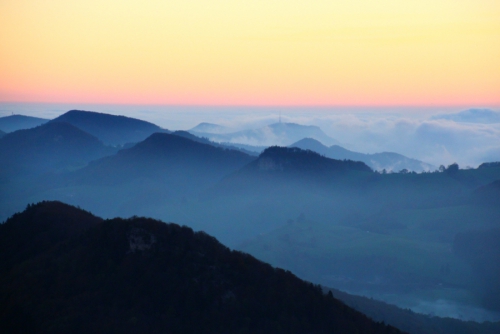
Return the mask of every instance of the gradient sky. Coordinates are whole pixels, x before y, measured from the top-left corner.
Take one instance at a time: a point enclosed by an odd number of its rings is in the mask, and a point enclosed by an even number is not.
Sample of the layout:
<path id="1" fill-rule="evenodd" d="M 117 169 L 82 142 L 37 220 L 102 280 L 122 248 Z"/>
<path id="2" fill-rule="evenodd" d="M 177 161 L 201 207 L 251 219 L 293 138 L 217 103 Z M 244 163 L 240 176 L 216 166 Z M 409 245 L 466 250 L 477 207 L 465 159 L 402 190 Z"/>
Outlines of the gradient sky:
<path id="1" fill-rule="evenodd" d="M 37 102 L 208 105 L 441 105 L 500 106 L 500 0 L 366 0 L 337 1 L 327 0 L 150 0 L 146 1 L 124 0 L 0 0 L 0 101 Z"/>

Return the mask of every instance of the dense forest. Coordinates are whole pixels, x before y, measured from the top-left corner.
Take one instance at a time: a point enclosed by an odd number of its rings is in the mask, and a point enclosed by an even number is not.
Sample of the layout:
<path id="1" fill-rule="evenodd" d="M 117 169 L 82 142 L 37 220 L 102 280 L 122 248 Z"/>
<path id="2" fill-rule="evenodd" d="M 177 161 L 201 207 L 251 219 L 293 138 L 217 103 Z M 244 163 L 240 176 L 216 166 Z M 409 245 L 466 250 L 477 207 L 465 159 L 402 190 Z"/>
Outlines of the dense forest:
<path id="1" fill-rule="evenodd" d="M 318 333 L 400 333 L 396 328 L 373 321 L 334 298 L 331 293 L 324 294 L 321 287 L 302 281 L 288 271 L 274 268 L 244 253 L 232 251 L 207 234 L 174 224 L 143 218 L 102 220 L 86 212 L 59 202 L 44 202 L 29 206 L 24 212 L 15 215 L 0 226 L 0 246 L 3 265 L 0 278 L 0 328 L 3 332 L 74 333 Z"/>

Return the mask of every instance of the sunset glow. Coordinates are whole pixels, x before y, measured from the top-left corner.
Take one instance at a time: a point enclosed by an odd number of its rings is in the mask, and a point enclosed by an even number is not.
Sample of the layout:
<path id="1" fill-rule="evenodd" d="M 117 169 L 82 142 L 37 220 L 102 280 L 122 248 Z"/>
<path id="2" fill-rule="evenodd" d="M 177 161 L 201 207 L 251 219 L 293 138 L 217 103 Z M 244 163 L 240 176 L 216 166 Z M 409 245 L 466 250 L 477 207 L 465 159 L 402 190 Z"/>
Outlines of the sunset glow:
<path id="1" fill-rule="evenodd" d="M 0 2 L 0 101 L 88 103 L 226 105 L 500 105 L 500 2 L 496 0 L 423 0 L 416 1 L 382 0 L 331 1 L 197 0 L 170 1 L 54 0 L 18 0 Z"/>

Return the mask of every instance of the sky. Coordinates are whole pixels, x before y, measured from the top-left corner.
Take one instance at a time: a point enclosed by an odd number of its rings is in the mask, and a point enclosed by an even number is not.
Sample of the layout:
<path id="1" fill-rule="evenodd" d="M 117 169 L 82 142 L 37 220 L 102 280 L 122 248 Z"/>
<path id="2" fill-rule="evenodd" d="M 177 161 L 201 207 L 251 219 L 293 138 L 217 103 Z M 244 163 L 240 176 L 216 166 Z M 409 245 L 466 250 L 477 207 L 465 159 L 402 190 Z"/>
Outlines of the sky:
<path id="1" fill-rule="evenodd" d="M 126 0 L 0 0 L 0 103 L 20 102 L 221 106 L 441 106 L 500 107 L 500 0 L 421 0 L 417 1 L 381 0 L 324 1 L 320 0 L 150 0 L 146 1 Z"/>

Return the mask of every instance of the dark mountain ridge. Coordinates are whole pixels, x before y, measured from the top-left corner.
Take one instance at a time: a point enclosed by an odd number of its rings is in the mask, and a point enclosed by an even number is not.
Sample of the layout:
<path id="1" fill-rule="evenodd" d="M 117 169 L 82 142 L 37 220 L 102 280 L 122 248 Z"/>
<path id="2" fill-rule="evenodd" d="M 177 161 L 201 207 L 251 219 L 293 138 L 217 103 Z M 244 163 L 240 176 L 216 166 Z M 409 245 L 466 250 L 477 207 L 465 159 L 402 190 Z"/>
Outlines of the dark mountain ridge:
<path id="1" fill-rule="evenodd" d="M 87 167 L 75 174 L 91 183 L 116 183 L 125 182 L 135 178 L 167 179 L 181 183 L 193 178 L 200 180 L 206 177 L 217 179 L 228 173 L 241 167 L 254 159 L 246 154 L 238 151 L 221 148 L 191 140 L 178 135 L 163 133 L 154 133 L 143 141 L 128 149 L 120 150 L 117 154 L 93 162 Z"/>
<path id="2" fill-rule="evenodd" d="M 22 115 L 9 115 L 11 116 L 0 117 L 0 130 L 7 133 L 12 132 L 19 130 L 33 128 L 41 125 L 49 121 L 49 119 L 46 119 L 28 116 Z"/>
<path id="3" fill-rule="evenodd" d="M 0 277 L 0 328 L 3 332 L 76 333 L 253 333 L 400 333 L 393 327 L 373 321 L 334 298 L 331 293 L 325 295 L 319 286 L 302 281 L 289 272 L 274 268 L 246 254 L 230 250 L 203 232 L 194 232 L 189 228 L 145 218 L 117 219 L 102 221 L 86 212 L 57 203 L 45 202 L 28 207 L 26 211 L 7 220 L 0 228 L 0 238 L 12 242 L 2 246 L 2 255 L 13 263 Z M 51 247 L 33 247 L 32 240 L 51 240 Z M 18 251 L 27 247 L 33 250 L 16 259 Z M 56 226 L 65 228 L 68 233 L 58 233 Z"/>
<path id="4" fill-rule="evenodd" d="M 239 170 L 227 176 L 211 190 L 218 194 L 227 194 L 235 192 L 246 193 L 259 193 L 266 189 L 279 192 L 296 187 L 295 191 L 299 191 L 304 186 L 311 190 L 334 184 L 339 185 L 339 181 L 345 180 L 356 174 L 370 175 L 374 173 L 365 163 L 346 160 L 342 161 L 324 157 L 314 151 L 294 148 L 274 146 L 266 149 L 260 154 L 258 158 Z"/>
<path id="5" fill-rule="evenodd" d="M 273 172 L 277 171 L 284 172 L 322 172 L 343 171 L 352 170 L 368 172 L 372 172 L 372 170 L 362 162 L 358 162 L 350 160 L 336 160 L 323 157 L 319 154 L 310 150 L 305 150 L 297 148 L 290 148 L 274 146 L 266 149 L 259 157 L 256 164 L 259 171 Z"/>
<path id="6" fill-rule="evenodd" d="M 142 141 L 155 132 L 170 132 L 161 128 L 154 124 L 141 120 L 123 116 L 119 116 L 96 112 L 77 110 L 72 110 L 52 120 L 51 122 L 67 122 L 95 136 L 105 143 L 112 145 L 123 145 L 129 143 L 133 143 Z"/>
<path id="7" fill-rule="evenodd" d="M 6 135 L 0 139 L 0 161 L 4 161 L 0 169 L 0 175 L 5 176 L 28 174 L 42 174 L 47 172 L 62 171 L 84 166 L 90 161 L 112 153 L 115 151 L 105 146 L 95 137 L 66 122 L 50 122 L 34 128 L 16 131 Z"/>

